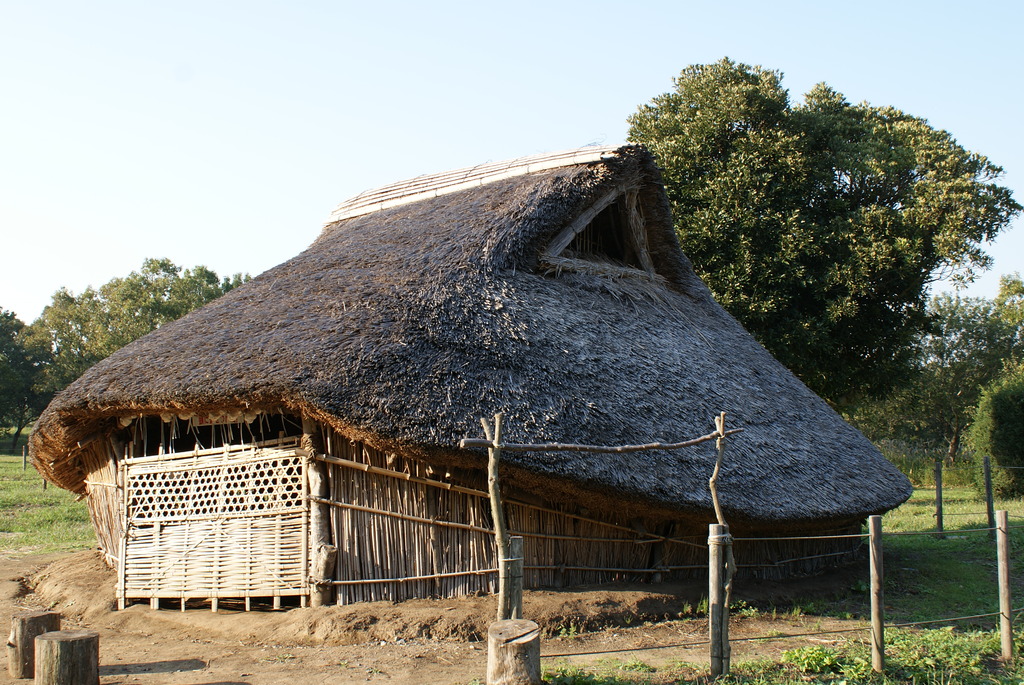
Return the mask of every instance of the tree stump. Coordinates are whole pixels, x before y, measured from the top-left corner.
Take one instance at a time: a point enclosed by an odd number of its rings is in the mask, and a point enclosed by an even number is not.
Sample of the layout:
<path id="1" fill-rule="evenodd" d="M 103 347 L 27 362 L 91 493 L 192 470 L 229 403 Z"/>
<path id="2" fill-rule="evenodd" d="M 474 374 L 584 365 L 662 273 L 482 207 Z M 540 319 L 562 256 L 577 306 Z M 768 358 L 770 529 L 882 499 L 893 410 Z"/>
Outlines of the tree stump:
<path id="1" fill-rule="evenodd" d="M 13 614 L 11 631 L 7 646 L 8 656 L 8 668 L 10 676 L 17 679 L 27 679 L 34 677 L 35 638 L 39 635 L 47 632 L 59 630 L 61 618 L 60 613 L 49 611 L 26 611 Z"/>
<path id="2" fill-rule="evenodd" d="M 99 659 L 99 635 L 96 631 L 79 630 L 47 632 L 36 637 L 35 685 L 99 685 L 98 665 Z"/>
<path id="3" fill-rule="evenodd" d="M 540 652 L 540 630 L 538 624 L 532 621 L 523 619 L 512 619 L 493 622 L 488 629 L 488 655 L 486 685 L 541 685 Z"/>

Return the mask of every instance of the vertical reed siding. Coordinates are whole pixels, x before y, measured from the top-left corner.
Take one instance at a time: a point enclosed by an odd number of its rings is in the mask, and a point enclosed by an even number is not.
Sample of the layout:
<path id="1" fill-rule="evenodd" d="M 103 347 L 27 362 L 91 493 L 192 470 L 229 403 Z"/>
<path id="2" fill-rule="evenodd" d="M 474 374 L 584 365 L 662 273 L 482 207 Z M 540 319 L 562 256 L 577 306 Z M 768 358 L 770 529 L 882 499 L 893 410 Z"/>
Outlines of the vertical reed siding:
<path id="1" fill-rule="evenodd" d="M 200 598 L 302 595 L 308 593 L 308 503 L 303 483 L 297 436 L 188 452 L 124 458 L 125 447 L 115 436 L 83 445 L 81 463 L 85 471 L 90 515 L 108 564 L 119 568 L 119 598 L 157 597 Z M 337 603 L 451 596 L 496 592 L 498 563 L 484 472 L 439 470 L 421 461 L 376 450 L 322 426 L 325 454 L 312 457 L 327 462 L 328 496 L 317 501 L 330 505 L 331 537 L 339 552 L 333 575 Z M 620 520 L 612 512 L 583 515 L 564 503 L 530 503 L 506 499 L 509 532 L 524 537 L 524 586 L 531 588 L 702 577 L 707 567 L 706 525 L 685 521 Z M 775 539 L 736 531 L 735 556 L 742 575 L 772 579 L 813 573 L 855 559 L 862 540 Z M 859 534 L 858 523 L 818 534 Z"/>

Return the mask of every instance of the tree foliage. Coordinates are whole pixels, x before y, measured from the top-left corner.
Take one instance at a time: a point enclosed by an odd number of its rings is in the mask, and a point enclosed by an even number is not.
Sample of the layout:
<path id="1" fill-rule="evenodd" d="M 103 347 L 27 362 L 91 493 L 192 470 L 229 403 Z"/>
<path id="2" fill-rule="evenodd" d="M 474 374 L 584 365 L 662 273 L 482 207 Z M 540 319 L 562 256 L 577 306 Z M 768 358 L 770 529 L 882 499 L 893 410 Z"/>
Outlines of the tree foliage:
<path id="1" fill-rule="evenodd" d="M 1011 497 L 1024 495 L 1024 365 L 1017 365 L 985 389 L 981 396 L 970 432 L 970 442 L 977 452 L 989 455 L 997 468 L 993 469 L 992 479 L 994 492 L 1001 497 Z"/>
<path id="2" fill-rule="evenodd" d="M 983 387 L 997 379 L 1008 365 L 1015 364 L 1024 354 L 1024 328 L 1021 316 L 999 299 L 971 298 L 943 294 L 931 299 L 928 309 L 932 327 L 917 341 L 913 372 L 901 387 L 883 400 L 864 404 L 851 413 L 855 423 L 873 437 L 892 437 L 927 443 L 945 443 L 949 460 L 954 460 L 959 452 L 962 437 L 969 424 Z M 1004 289 L 1020 283 L 1017 277 L 1003 277 Z"/>
<path id="3" fill-rule="evenodd" d="M 0 310 L 0 425 L 14 428 L 11 450 L 16 446 L 22 431 L 38 414 L 49 400 L 49 393 L 45 391 L 42 381 L 42 373 L 49 359 L 49 351 L 45 345 L 38 344 L 27 333 L 27 326 L 10 311 Z"/>
<path id="4" fill-rule="evenodd" d="M 38 320 L 32 323 L 32 335 L 37 340 L 43 340 L 52 352 L 52 358 L 46 369 L 46 387 L 54 391 L 62 389 L 91 366 L 125 345 L 168 322 L 173 321 L 225 293 L 249 278 L 240 274 L 221 280 L 215 272 L 203 266 L 185 270 L 166 259 L 147 259 L 140 270 L 131 272 L 128 276 L 115 278 L 96 289 L 89 287 L 77 296 L 65 288 L 58 290 Z"/>
<path id="5" fill-rule="evenodd" d="M 852 104 L 824 83 L 815 86 L 798 106 L 791 105 L 779 72 L 722 59 L 717 64 L 688 66 L 674 82 L 674 91 L 658 96 L 631 116 L 629 139 L 647 145 L 661 165 L 682 248 L 720 303 L 784 364 L 821 395 L 840 405 L 856 397 L 882 394 L 910 370 L 916 337 L 927 328 L 926 287 L 940 277 L 967 282 L 991 263 L 981 247 L 1001 231 L 1021 209 L 1008 189 L 997 184 L 1003 171 L 984 157 L 961 148 L 950 135 L 894 108 Z"/>

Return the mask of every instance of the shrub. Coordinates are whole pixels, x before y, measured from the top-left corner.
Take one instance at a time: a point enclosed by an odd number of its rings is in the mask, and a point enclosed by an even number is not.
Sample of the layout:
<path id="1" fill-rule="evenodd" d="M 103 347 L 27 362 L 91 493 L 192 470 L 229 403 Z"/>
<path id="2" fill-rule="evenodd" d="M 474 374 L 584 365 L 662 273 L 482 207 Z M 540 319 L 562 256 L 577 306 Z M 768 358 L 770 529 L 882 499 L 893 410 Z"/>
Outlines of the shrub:
<path id="1" fill-rule="evenodd" d="M 985 388 L 980 399 L 968 438 L 978 455 L 989 454 L 993 466 L 992 481 L 995 494 L 1000 497 L 1012 497 L 1024 494 L 1024 365 L 1018 365 Z"/>

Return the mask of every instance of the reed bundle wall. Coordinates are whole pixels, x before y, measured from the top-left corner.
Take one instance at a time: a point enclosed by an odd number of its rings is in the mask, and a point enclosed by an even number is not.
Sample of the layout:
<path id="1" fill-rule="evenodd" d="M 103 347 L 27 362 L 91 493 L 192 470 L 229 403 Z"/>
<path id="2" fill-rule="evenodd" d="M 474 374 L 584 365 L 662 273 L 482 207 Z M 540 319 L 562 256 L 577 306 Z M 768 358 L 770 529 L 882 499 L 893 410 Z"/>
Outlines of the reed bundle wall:
<path id="1" fill-rule="evenodd" d="M 498 565 L 487 493 L 477 487 L 483 479 L 483 473 L 439 473 L 424 463 L 376 450 L 327 430 L 322 439 L 328 453 L 332 535 L 340 551 L 334 578 L 338 604 L 430 596 L 452 596 L 496 591 Z M 703 576 L 707 568 L 706 532 L 693 523 L 661 525 L 646 521 L 620 521 L 580 515 L 565 505 L 544 506 L 508 499 L 505 504 L 510 534 L 524 536 L 524 585 L 529 588 L 561 587 L 612 582 Z M 856 556 L 859 540 L 820 541 L 768 539 L 736 544 L 737 563 L 752 577 L 773 578 L 816 572 Z M 837 532 L 857 532 L 857 525 Z"/>
<path id="2" fill-rule="evenodd" d="M 107 440 L 97 440 L 82 448 L 81 467 L 86 474 L 85 483 L 88 508 L 98 544 L 108 565 L 116 567 L 120 560 L 120 548 L 124 530 L 124 519 L 122 489 L 122 482 L 119 478 L 117 445 Z"/>
<path id="3" fill-rule="evenodd" d="M 141 421 L 129 430 L 82 446 L 90 515 L 108 563 L 119 568 L 119 598 L 200 598 L 305 596 L 310 590 L 310 551 L 316 547 L 309 516 L 311 502 L 328 506 L 329 542 L 338 548 L 337 563 L 329 577 L 339 604 L 433 596 L 448 597 L 496 591 L 498 564 L 484 470 L 438 470 L 425 462 L 377 450 L 321 426 L 319 438 L 324 454 L 303 454 L 298 434 L 248 444 L 163 453 L 175 441 L 158 439 L 155 454 L 146 454 L 146 440 L 139 441 Z M 705 577 L 707 566 L 706 523 L 620 520 L 611 511 L 584 514 L 567 503 L 547 503 L 531 494 L 521 497 L 510 487 L 505 507 L 510 533 L 524 537 L 524 586 L 531 588 Z M 756 534 L 734 545 L 741 574 L 772 579 L 814 573 L 856 558 L 860 539 L 813 540 L 761 537 Z M 311 457 L 324 463 L 329 487 L 324 498 L 308 496 L 304 474 Z M 859 533 L 859 523 L 835 530 L 814 532 L 818 535 Z M 230 435 L 256 437 L 252 430 L 237 426 Z M 281 425 L 300 422 L 283 416 Z"/>

